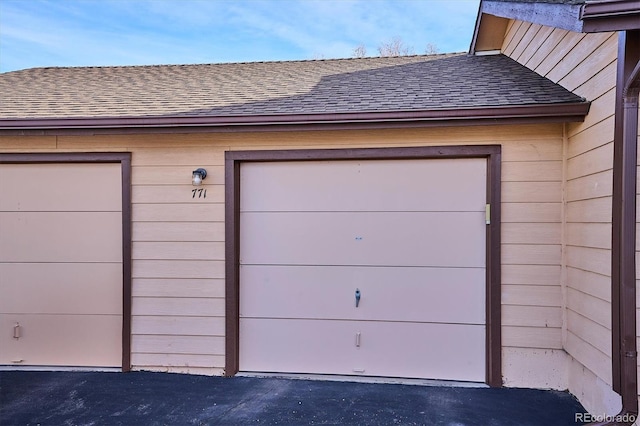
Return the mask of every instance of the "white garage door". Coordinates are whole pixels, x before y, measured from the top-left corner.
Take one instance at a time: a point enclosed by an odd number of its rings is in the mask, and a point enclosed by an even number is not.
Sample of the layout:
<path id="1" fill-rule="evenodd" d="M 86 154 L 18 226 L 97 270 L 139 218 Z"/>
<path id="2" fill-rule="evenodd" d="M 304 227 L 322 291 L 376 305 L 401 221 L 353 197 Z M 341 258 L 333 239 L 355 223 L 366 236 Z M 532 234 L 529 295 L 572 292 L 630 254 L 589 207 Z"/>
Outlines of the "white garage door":
<path id="1" fill-rule="evenodd" d="M 244 163 L 241 167 L 240 224 L 240 324 L 239 367 L 241 371 L 305 373 L 441 379 L 484 382 L 485 378 L 485 245 L 486 159 L 432 159 L 426 160 L 389 160 Z"/>
<path id="2" fill-rule="evenodd" d="M 56 164 L 1 164 L 0 170 L 0 365 L 118 367 L 122 365 L 122 219 L 121 164 Z"/>

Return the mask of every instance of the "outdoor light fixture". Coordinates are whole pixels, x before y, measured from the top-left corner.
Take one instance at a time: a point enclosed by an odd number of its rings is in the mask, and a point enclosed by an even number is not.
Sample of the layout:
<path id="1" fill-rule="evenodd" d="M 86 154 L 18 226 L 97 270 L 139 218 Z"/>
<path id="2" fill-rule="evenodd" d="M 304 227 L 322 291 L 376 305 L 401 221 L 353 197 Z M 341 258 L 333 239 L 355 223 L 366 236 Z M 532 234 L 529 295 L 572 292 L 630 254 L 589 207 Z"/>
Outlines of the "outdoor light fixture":
<path id="1" fill-rule="evenodd" d="M 194 186 L 198 186 L 202 184 L 202 181 L 206 178 L 207 174 L 207 171 L 203 168 L 198 168 L 192 172 L 192 183 Z"/>

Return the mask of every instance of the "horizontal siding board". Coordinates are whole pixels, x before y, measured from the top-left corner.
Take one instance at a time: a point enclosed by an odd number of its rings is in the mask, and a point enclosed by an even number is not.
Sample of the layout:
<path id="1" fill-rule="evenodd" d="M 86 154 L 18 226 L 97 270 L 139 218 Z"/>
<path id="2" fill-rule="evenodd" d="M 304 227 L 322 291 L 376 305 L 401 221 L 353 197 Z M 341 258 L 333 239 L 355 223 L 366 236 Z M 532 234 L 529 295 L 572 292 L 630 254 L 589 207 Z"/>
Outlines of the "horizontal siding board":
<path id="1" fill-rule="evenodd" d="M 189 372 L 199 368 L 207 369 L 207 373 L 212 368 L 224 368 L 225 362 L 224 355 L 202 355 L 180 354 L 162 354 L 140 353 L 133 353 L 131 358 L 134 369 L 139 368 L 146 370 L 152 369 L 151 367 L 155 367 L 162 371 L 166 371 L 172 367 L 182 367 L 189 368 Z"/>
<path id="2" fill-rule="evenodd" d="M 567 265 L 580 269 L 597 273 L 603 275 L 610 275 L 611 271 L 611 255 L 609 250 L 605 249 L 592 248 L 577 246 L 567 246 L 566 251 Z"/>
<path id="3" fill-rule="evenodd" d="M 136 316 L 132 322 L 132 335 L 160 335 L 193 336 L 224 336 L 225 328 L 225 321 L 223 317 L 215 317 L 177 316 L 174 315 L 170 316 Z"/>
<path id="4" fill-rule="evenodd" d="M 600 378 L 610 385 L 611 381 L 611 360 L 608 356 L 569 331 L 566 338 L 565 349 L 570 355 L 588 369 L 595 373 Z"/>
<path id="5" fill-rule="evenodd" d="M 576 130 L 580 130 L 569 138 L 567 158 L 571 159 L 594 149 L 613 143 L 614 129 L 614 117 L 608 117 L 608 118 L 588 128 L 580 127 Z M 569 178 L 574 178 L 578 176 L 569 176 Z M 573 126 L 569 126 L 569 129 L 573 129 Z"/>
<path id="6" fill-rule="evenodd" d="M 508 244 L 502 244 L 502 261 L 503 265 L 560 265 L 561 255 L 561 245 L 530 245 Z"/>
<path id="7" fill-rule="evenodd" d="M 572 246 L 589 248 L 610 249 L 611 247 L 611 224 L 605 223 L 568 223 L 566 226 L 566 244 Z"/>
<path id="8" fill-rule="evenodd" d="M 562 180 L 562 161 L 548 161 L 544 162 L 532 161 L 526 162 L 502 162 L 502 182 L 509 182 L 513 181 L 518 182 L 531 182 L 548 181 L 557 182 Z"/>
<path id="9" fill-rule="evenodd" d="M 608 356 L 611 357 L 611 330 L 608 329 L 586 317 L 579 314 L 571 310 L 567 310 L 567 329 L 571 331 L 572 334 L 594 347 Z"/>
<path id="10" fill-rule="evenodd" d="M 578 80 L 576 82 L 581 84 L 572 91 L 580 96 L 581 96 L 590 101 L 593 101 L 598 99 L 615 87 L 617 65 L 617 61 L 614 61 L 598 71 L 588 76 L 589 78 L 585 80 L 583 74 L 582 81 Z"/>
<path id="11" fill-rule="evenodd" d="M 610 196 L 612 195 L 613 178 L 613 170 L 607 170 L 602 172 L 569 180 L 566 185 L 566 201 L 573 201 Z"/>
<path id="12" fill-rule="evenodd" d="M 224 149 L 219 147 L 166 147 L 164 148 L 140 148 L 136 149 L 132 158 L 132 166 L 169 166 L 173 167 L 178 166 L 188 166 L 195 169 L 205 164 L 217 166 L 224 166 Z"/>
<path id="13" fill-rule="evenodd" d="M 612 204 L 611 197 L 603 197 L 601 198 L 570 202 L 566 205 L 566 216 L 567 222 L 596 223 L 611 223 L 611 218 Z"/>
<path id="14" fill-rule="evenodd" d="M 156 316 L 165 315 L 169 316 L 200 317 L 223 317 L 225 312 L 224 307 L 224 299 L 220 298 L 198 298 L 196 297 L 190 298 L 148 297 L 137 297 L 133 299 L 132 310 L 134 316 Z"/>
<path id="15" fill-rule="evenodd" d="M 196 261 L 188 260 L 137 260 L 133 262 L 132 273 L 132 278 L 224 278 L 224 261 L 200 260 Z"/>
<path id="16" fill-rule="evenodd" d="M 561 269 L 560 265 L 508 265 L 503 263 L 501 270 L 502 285 L 522 285 L 545 286 L 560 286 L 560 281 Z"/>
<path id="17" fill-rule="evenodd" d="M 57 147 L 57 136 L 2 136 L 0 139 L 0 150 L 7 151 L 22 151 L 55 150 Z"/>
<path id="18" fill-rule="evenodd" d="M 200 203 L 194 203 L 192 204 L 134 204 L 132 207 L 132 222 L 220 222 L 224 221 L 224 204 Z"/>
<path id="19" fill-rule="evenodd" d="M 562 304 L 562 292 L 560 286 L 520 285 L 502 285 L 502 304 L 505 305 L 532 306 L 553 307 L 560 307 Z"/>
<path id="20" fill-rule="evenodd" d="M 501 208 L 501 223 L 560 223 L 562 218 L 562 207 L 561 203 L 531 203 L 522 202 L 518 203 L 502 203 Z"/>
<path id="21" fill-rule="evenodd" d="M 161 279 L 133 278 L 132 293 L 133 297 L 155 297 L 178 298 L 224 298 L 225 294 L 225 284 L 224 279 L 186 279 L 182 278 L 174 279 Z"/>
<path id="22" fill-rule="evenodd" d="M 132 238 L 133 241 L 189 241 L 195 242 L 202 241 L 224 241 L 224 223 L 220 222 L 192 222 L 188 223 L 178 222 L 138 222 L 133 225 Z"/>
<path id="23" fill-rule="evenodd" d="M 562 349 L 562 335 L 561 328 L 538 327 L 502 326 L 502 341 L 503 347 L 535 348 L 546 349 Z"/>
<path id="24" fill-rule="evenodd" d="M 214 336 L 170 336 L 148 335 L 137 335 L 132 341 L 132 353 L 177 354 L 210 355 L 220 355 L 224 353 L 224 337 Z"/>
<path id="25" fill-rule="evenodd" d="M 179 135 L 158 133 L 150 135 L 146 134 L 134 134 L 120 135 L 114 134 L 92 135 L 89 142 L 87 135 L 61 135 L 57 136 L 57 148 L 63 150 L 77 150 L 81 151 L 87 147 L 91 141 L 91 148 L 103 150 L 123 150 L 136 151 L 141 148 L 154 149 L 176 149 L 176 139 L 178 139 L 180 148 L 196 147 L 201 148 L 208 148 L 212 146 L 214 142 L 218 142 L 223 137 L 218 134 L 213 135 L 205 133 L 183 133 Z"/>
<path id="26" fill-rule="evenodd" d="M 140 166 L 136 167 L 132 167 L 132 185 L 191 185 L 193 167 L 185 166 Z M 224 166 L 218 165 L 199 165 L 207 170 L 207 176 L 205 184 L 224 182 Z"/>
<path id="27" fill-rule="evenodd" d="M 559 202 L 561 199 L 562 186 L 561 182 L 502 182 L 502 197 L 505 202 Z"/>
<path id="28" fill-rule="evenodd" d="M 611 298 L 611 278 L 608 276 L 599 274 L 589 271 L 582 270 L 569 265 L 567 268 L 567 287 L 574 289 L 600 299 L 606 302 L 610 302 Z"/>
<path id="29" fill-rule="evenodd" d="M 588 115 L 586 116 L 584 120 L 577 128 L 585 129 L 589 128 L 602 121 L 612 116 L 615 103 L 615 88 L 608 91 L 598 98 L 592 100 Z"/>
<path id="30" fill-rule="evenodd" d="M 562 309 L 558 307 L 524 306 L 502 305 L 502 326 L 509 326 L 532 327 L 548 328 L 549 327 L 561 330 L 562 324 Z"/>
<path id="31" fill-rule="evenodd" d="M 132 259 L 162 260 L 225 260 L 225 242 L 212 242 L 206 241 L 190 242 L 176 241 L 174 242 L 134 242 L 132 245 Z"/>
<path id="32" fill-rule="evenodd" d="M 567 305 L 569 309 L 595 322 L 608 329 L 611 327 L 611 304 L 603 300 L 569 287 L 567 290 Z"/>
<path id="33" fill-rule="evenodd" d="M 613 167 L 613 144 L 606 144 L 567 160 L 567 175 L 569 179 L 582 176 L 594 174 L 609 170 Z"/>
<path id="34" fill-rule="evenodd" d="M 191 205 L 196 204 L 200 205 L 214 203 L 224 203 L 224 185 L 220 184 L 207 184 L 200 187 L 207 190 L 206 194 L 206 198 L 195 198 L 193 191 L 195 187 L 190 184 L 176 185 L 137 185 L 132 187 L 132 201 L 134 205 L 147 204 L 187 204 Z"/>
<path id="35" fill-rule="evenodd" d="M 557 161 L 562 159 L 562 128 L 557 128 L 555 133 L 541 140 L 532 139 L 513 139 L 510 141 L 503 141 L 503 163 L 518 161 L 530 161 L 534 162 L 549 161 Z"/>
<path id="36" fill-rule="evenodd" d="M 501 227 L 502 233 L 502 244 L 561 244 L 561 224 L 555 223 L 503 223 Z"/>

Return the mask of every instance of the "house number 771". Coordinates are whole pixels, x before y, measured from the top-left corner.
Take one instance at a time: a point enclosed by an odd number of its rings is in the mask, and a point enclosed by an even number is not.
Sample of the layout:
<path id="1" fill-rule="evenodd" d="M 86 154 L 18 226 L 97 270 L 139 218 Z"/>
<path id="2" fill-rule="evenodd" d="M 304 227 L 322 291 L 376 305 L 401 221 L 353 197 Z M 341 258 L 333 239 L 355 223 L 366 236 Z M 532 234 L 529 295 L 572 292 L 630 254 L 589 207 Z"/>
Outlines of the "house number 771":
<path id="1" fill-rule="evenodd" d="M 206 189 L 193 189 L 192 192 L 192 198 L 196 198 L 196 194 L 197 196 L 197 198 L 206 198 Z"/>

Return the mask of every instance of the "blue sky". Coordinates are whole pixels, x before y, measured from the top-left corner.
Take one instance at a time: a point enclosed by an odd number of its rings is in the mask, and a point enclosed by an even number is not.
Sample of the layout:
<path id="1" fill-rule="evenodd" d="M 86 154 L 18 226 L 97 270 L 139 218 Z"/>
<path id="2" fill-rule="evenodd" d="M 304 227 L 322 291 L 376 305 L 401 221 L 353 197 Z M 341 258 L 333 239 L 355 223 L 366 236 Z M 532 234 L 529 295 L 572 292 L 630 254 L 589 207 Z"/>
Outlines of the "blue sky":
<path id="1" fill-rule="evenodd" d="M 365 45 L 369 56 L 377 56 L 377 46 L 398 37 L 417 54 L 424 53 L 428 43 L 435 44 L 440 52 L 456 52 L 468 50 L 480 0 L 0 0 L 0 72 L 43 66 L 81 66 L 179 64 L 284 60 L 351 57 L 356 46 Z"/>

